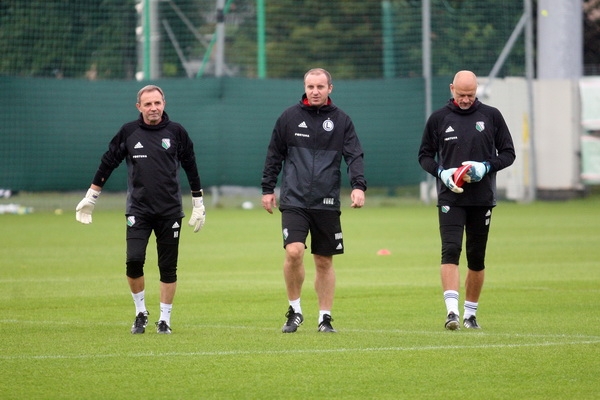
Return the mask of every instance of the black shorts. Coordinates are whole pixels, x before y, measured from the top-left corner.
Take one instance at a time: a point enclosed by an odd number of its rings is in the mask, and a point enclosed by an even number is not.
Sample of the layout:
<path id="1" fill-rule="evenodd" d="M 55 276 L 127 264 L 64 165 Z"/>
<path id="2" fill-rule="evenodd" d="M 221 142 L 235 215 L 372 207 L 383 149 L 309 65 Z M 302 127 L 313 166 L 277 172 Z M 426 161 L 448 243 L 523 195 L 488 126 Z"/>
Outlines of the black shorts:
<path id="1" fill-rule="evenodd" d="M 146 257 L 146 249 L 152 232 L 155 233 L 159 267 L 175 269 L 177 265 L 179 240 L 182 218 L 167 218 L 163 219 L 153 218 L 149 218 L 127 215 L 127 231 L 126 235 L 127 247 L 127 261 L 139 261 L 144 262 Z"/>
<path id="2" fill-rule="evenodd" d="M 469 269 L 478 271 L 485 269 L 485 257 L 487 242 L 491 221 L 492 211 L 492 207 L 470 206 L 465 207 L 455 206 L 438 206 L 439 226 L 442 245 L 441 264 L 456 264 L 458 266 L 462 248 L 463 234 L 466 233 L 466 255 Z"/>
<path id="3" fill-rule="evenodd" d="M 311 237 L 311 253 L 324 256 L 343 254 L 344 250 L 340 217 L 342 212 L 338 211 L 305 209 L 299 208 L 282 209 L 282 221 L 283 247 L 285 248 L 287 244 L 297 242 L 304 243 L 306 249 L 306 240 L 310 232 Z"/>

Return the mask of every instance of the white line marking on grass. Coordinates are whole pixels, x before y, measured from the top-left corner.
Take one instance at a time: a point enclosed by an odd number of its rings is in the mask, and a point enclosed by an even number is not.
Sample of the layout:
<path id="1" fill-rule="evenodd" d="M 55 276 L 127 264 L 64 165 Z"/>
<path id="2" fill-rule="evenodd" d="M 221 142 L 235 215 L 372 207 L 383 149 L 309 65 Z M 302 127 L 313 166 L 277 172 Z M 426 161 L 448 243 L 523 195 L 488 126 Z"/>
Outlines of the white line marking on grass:
<path id="1" fill-rule="evenodd" d="M 593 344 L 600 344 L 600 339 L 596 340 L 561 342 L 547 342 L 523 344 L 461 345 L 437 346 L 388 347 L 322 349 L 290 350 L 266 350 L 246 351 L 242 350 L 236 351 L 212 351 L 190 352 L 155 352 L 128 354 L 119 353 L 107 354 L 63 355 L 32 355 L 10 356 L 0 356 L 0 360 L 49 360 L 92 359 L 132 357 L 140 358 L 147 357 L 209 357 L 254 355 L 258 356 L 265 355 L 280 355 L 289 356 L 290 353 L 299 354 L 349 353 L 401 352 L 420 351 L 435 351 L 485 349 L 491 349 L 535 347 L 586 345 Z"/>

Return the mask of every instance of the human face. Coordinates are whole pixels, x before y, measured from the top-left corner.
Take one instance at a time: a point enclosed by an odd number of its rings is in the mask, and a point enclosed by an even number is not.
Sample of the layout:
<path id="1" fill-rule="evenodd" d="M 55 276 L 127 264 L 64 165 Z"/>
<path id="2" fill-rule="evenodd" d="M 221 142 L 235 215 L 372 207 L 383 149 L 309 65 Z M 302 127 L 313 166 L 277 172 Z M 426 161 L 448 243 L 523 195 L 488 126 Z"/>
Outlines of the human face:
<path id="1" fill-rule="evenodd" d="M 326 74 L 318 72 L 320 73 L 311 73 L 306 76 L 304 83 L 305 93 L 307 97 L 309 104 L 312 106 L 320 107 L 327 104 L 329 94 L 331 93 L 333 85 L 329 85 Z"/>
<path id="2" fill-rule="evenodd" d="M 454 83 L 450 85 L 450 87 L 453 98 L 458 105 L 461 109 L 465 110 L 471 107 L 475 101 L 476 97 L 477 89 L 477 82 L 475 77 L 468 76 L 466 77 L 459 77 L 459 79 L 455 79 Z"/>
<path id="3" fill-rule="evenodd" d="M 136 106 L 142 115 L 144 122 L 149 125 L 156 125 L 161 122 L 164 109 L 166 104 L 161 93 L 157 90 L 152 90 L 143 93 L 140 95 L 140 99 Z"/>

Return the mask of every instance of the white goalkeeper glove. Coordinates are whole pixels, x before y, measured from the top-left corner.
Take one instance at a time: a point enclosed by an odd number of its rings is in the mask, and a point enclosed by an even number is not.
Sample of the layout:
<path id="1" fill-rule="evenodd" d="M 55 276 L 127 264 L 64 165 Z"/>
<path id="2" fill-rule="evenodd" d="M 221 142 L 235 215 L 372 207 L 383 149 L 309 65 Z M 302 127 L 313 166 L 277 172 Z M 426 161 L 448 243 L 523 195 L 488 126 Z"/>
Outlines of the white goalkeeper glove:
<path id="1" fill-rule="evenodd" d="M 205 222 L 205 207 L 203 203 L 203 197 L 192 197 L 192 203 L 193 207 L 191 216 L 188 225 L 193 227 L 194 233 L 198 232 L 203 226 Z"/>
<path id="2" fill-rule="evenodd" d="M 466 161 L 461 164 L 464 165 L 471 165 L 471 167 L 463 179 L 468 183 L 478 182 L 490 171 L 490 164 L 486 161 L 482 162 L 470 161 Z"/>
<path id="3" fill-rule="evenodd" d="M 84 224 L 92 224 L 92 213 L 96 202 L 101 192 L 90 188 L 87 192 L 85 196 L 78 204 L 76 208 L 76 220 Z"/>
<path id="4" fill-rule="evenodd" d="M 456 185 L 453 179 L 453 175 L 457 168 L 443 169 L 441 166 L 438 170 L 438 177 L 442 180 L 443 184 L 449 188 L 452 191 L 456 193 L 463 193 L 464 189 Z"/>

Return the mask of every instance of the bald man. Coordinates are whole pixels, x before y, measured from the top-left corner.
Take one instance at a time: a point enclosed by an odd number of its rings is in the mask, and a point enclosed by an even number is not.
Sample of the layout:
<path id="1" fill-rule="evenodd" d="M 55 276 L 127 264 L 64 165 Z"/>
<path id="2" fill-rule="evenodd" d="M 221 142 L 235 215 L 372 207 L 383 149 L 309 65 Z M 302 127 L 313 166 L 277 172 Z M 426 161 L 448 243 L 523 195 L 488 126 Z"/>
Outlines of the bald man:
<path id="1" fill-rule="evenodd" d="M 463 322 L 464 327 L 470 329 L 480 329 L 476 316 L 485 275 L 485 255 L 493 209 L 496 205 L 496 173 L 512 164 L 516 158 L 512 137 L 503 117 L 498 109 L 482 103 L 477 98 L 477 77 L 473 72 L 464 70 L 457 72 L 450 86 L 451 97 L 445 106 L 433 112 L 426 123 L 418 156 L 419 163 L 424 170 L 437 178 L 437 202 L 441 248 L 441 264 L 440 273 L 446 312 L 445 328 L 449 330 L 460 330 L 459 294 L 460 284 L 459 262 L 462 250 L 463 236 L 466 232 L 465 244 L 467 265 Z M 454 173 L 464 165 L 470 165 L 468 172 L 461 178 L 461 182 L 455 182 Z"/>

